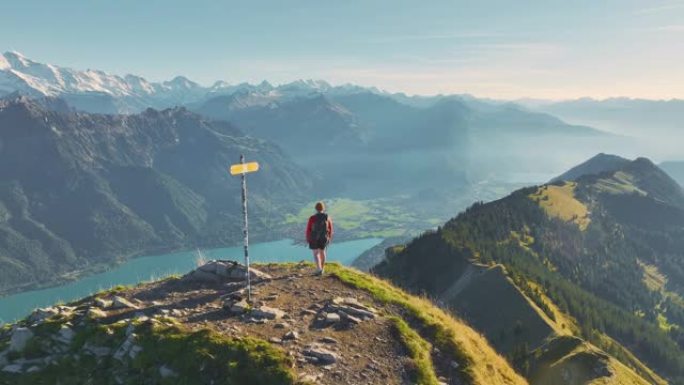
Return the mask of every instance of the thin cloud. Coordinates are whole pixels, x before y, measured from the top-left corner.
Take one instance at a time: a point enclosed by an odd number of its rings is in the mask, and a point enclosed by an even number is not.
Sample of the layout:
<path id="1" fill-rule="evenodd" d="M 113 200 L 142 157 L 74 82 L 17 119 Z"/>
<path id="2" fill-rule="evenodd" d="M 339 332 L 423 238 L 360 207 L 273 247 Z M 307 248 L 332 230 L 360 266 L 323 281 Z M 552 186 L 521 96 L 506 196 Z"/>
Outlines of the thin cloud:
<path id="1" fill-rule="evenodd" d="M 679 9 L 684 9 L 684 2 L 678 2 L 676 3 L 666 4 L 658 6 L 640 9 L 634 12 L 634 14 L 639 15 L 645 15 L 659 13 Z"/>
<path id="2" fill-rule="evenodd" d="M 389 36 L 385 37 L 368 39 L 366 42 L 374 44 L 380 44 L 401 42 L 418 41 L 445 40 L 453 40 L 476 39 L 490 38 L 504 36 L 504 34 L 496 32 L 474 31 L 469 32 L 465 32 L 442 34 L 426 34 L 404 35 Z"/>
<path id="3" fill-rule="evenodd" d="M 656 28 L 657 31 L 668 32 L 684 32 L 684 24 L 682 25 L 670 25 Z"/>

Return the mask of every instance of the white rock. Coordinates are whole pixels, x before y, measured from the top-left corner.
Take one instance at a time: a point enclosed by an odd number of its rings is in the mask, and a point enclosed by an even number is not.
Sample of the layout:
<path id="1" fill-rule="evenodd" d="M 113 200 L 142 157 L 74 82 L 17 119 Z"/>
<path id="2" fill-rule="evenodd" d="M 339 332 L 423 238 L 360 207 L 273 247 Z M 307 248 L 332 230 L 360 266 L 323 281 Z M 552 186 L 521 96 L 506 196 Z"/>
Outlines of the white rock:
<path id="1" fill-rule="evenodd" d="M 38 366 L 34 366 L 36 365 L 32 366 L 26 370 L 26 373 L 34 373 L 39 371 L 42 369 Z"/>
<path id="2" fill-rule="evenodd" d="M 239 263 L 232 261 L 226 261 L 212 260 L 201 266 L 186 276 L 187 277 L 192 280 L 210 282 L 227 281 L 241 281 L 245 280 L 246 272 L 247 271 L 245 266 Z M 269 280 L 273 277 L 256 269 L 250 268 L 249 270 L 251 280 L 256 281 Z"/>
<path id="3" fill-rule="evenodd" d="M 160 376 L 163 378 L 176 377 L 179 375 L 172 369 L 165 365 L 162 365 L 159 369 Z"/>
<path id="4" fill-rule="evenodd" d="M 62 325 L 59 330 L 55 339 L 64 344 L 70 344 L 75 336 L 76 334 L 71 328 L 65 325 Z"/>
<path id="5" fill-rule="evenodd" d="M 86 318 L 93 319 L 95 319 L 107 317 L 107 313 L 102 310 L 92 307 L 94 308 L 89 308 L 85 314 Z"/>
<path id="6" fill-rule="evenodd" d="M 22 365 L 18 364 L 11 364 L 13 365 L 8 365 L 3 368 L 2 371 L 7 373 L 11 373 L 15 374 L 19 373 L 23 373 L 23 370 Z"/>
<path id="7" fill-rule="evenodd" d="M 142 352 L 143 348 L 141 346 L 137 345 L 133 345 L 130 350 L 128 355 L 131 359 L 135 359 L 138 355 L 138 354 Z"/>
<path id="8" fill-rule="evenodd" d="M 341 318 L 339 314 L 335 313 L 327 313 L 325 321 L 329 324 L 333 324 L 339 322 L 340 322 Z"/>
<path id="9" fill-rule="evenodd" d="M 298 340 L 299 338 L 299 334 L 295 331 L 289 331 L 283 336 L 282 340 Z"/>
<path id="10" fill-rule="evenodd" d="M 113 301 L 101 298 L 95 298 L 94 302 L 95 306 L 96 306 L 102 309 L 106 309 L 112 306 L 113 302 Z"/>
<path id="11" fill-rule="evenodd" d="M 59 309 L 52 307 L 47 308 L 39 308 L 34 311 L 28 318 L 29 322 L 34 323 L 41 323 L 47 319 L 56 315 L 60 313 Z"/>
<path id="12" fill-rule="evenodd" d="M 230 305 L 230 313 L 233 314 L 238 315 L 246 313 L 250 308 L 250 306 L 247 302 L 246 300 L 241 300 Z"/>
<path id="13" fill-rule="evenodd" d="M 323 348 L 314 346 L 306 349 L 303 351 L 303 355 L 317 358 L 322 364 L 332 364 L 337 362 L 338 358 L 337 354 L 333 352 Z"/>
<path id="14" fill-rule="evenodd" d="M 116 309 L 129 308 L 134 309 L 138 309 L 138 306 L 135 305 L 131 302 L 124 298 L 120 296 L 114 296 L 112 299 L 112 303 L 111 308 Z"/>
<path id="15" fill-rule="evenodd" d="M 15 328 L 10 339 L 10 344 L 9 351 L 19 352 L 24 350 L 27 344 L 34 334 L 30 329 L 21 327 Z"/>
<path id="16" fill-rule="evenodd" d="M 129 354 L 130 351 L 134 344 L 134 342 L 137 336 L 132 333 L 127 336 L 127 338 L 122 344 L 116 351 L 113 356 L 116 359 L 123 362 L 125 356 Z"/>
<path id="17" fill-rule="evenodd" d="M 252 311 L 251 315 L 257 318 L 274 319 L 281 319 L 285 314 L 285 312 L 279 309 L 266 306 L 261 306 Z"/>

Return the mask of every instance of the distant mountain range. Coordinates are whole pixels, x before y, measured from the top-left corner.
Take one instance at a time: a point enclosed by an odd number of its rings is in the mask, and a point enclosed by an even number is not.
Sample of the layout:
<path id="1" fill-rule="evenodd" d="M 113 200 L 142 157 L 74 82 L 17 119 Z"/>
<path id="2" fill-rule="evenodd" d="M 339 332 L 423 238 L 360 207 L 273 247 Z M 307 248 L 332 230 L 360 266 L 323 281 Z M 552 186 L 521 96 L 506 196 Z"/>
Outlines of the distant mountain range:
<path id="1" fill-rule="evenodd" d="M 384 196 L 390 186 L 396 192 L 413 191 L 429 184 L 436 188 L 451 188 L 490 179 L 507 179 L 537 180 L 539 174 L 548 174 L 599 151 L 610 151 L 621 145 L 620 139 L 586 126 L 570 125 L 550 115 L 530 111 L 520 105 L 477 99 L 467 95 L 424 97 L 411 97 L 352 85 L 332 86 L 323 81 L 298 81 L 276 87 L 268 83 L 229 85 L 222 81 L 206 88 L 180 76 L 169 82 L 153 83 L 135 75 L 117 76 L 94 70 L 81 71 L 35 62 L 15 52 L 7 52 L 0 58 L 0 95 L 14 93 L 37 99 L 47 96 L 64 100 L 68 106 L 80 111 L 99 113 L 137 113 L 149 107 L 160 109 L 182 106 L 212 119 L 230 122 L 249 135 L 275 142 L 298 163 L 328 178 L 323 184 L 335 195 Z"/>
<path id="2" fill-rule="evenodd" d="M 684 191 L 673 179 L 647 159 L 629 160 L 601 154 L 544 185 L 521 189 L 498 201 L 476 204 L 435 231 L 428 232 L 404 246 L 391 247 L 385 260 L 372 270 L 404 287 L 436 298 L 485 334 L 497 349 L 508 356 L 533 384 L 579 384 L 603 377 L 618 383 L 632 383 L 619 366 L 598 353 L 596 346 L 634 370 L 648 383 L 684 384 L 684 216 Z M 568 335 L 591 343 L 581 348 L 581 340 L 568 341 Z"/>
<path id="3" fill-rule="evenodd" d="M 550 113 L 566 120 L 594 126 L 620 133 L 632 135 L 644 134 L 655 131 L 672 134 L 681 134 L 681 129 L 684 125 L 684 100 L 675 99 L 669 100 L 655 100 L 624 98 L 612 98 L 601 100 L 589 98 L 554 102 L 521 103 L 542 111 Z"/>
<path id="4" fill-rule="evenodd" d="M 514 104 L 498 104 L 460 97 L 445 97 L 418 104 L 405 101 L 409 98 L 358 88 L 347 92 L 323 91 L 292 97 L 266 90 L 252 89 L 215 97 L 189 108 L 205 116 L 232 122 L 249 134 L 276 142 L 304 165 L 313 165 L 325 175 L 332 176 L 325 184 L 346 194 L 385 194 L 388 185 L 398 191 L 419 189 L 426 184 L 437 188 L 450 188 L 511 173 L 546 172 L 557 169 L 570 159 L 582 158 L 593 149 L 618 144 L 619 139 L 589 127 L 569 125 L 550 115 L 531 112 Z M 528 148 L 535 148 L 537 152 L 533 156 Z M 548 160 L 539 163 L 539 157 Z"/>
<path id="5" fill-rule="evenodd" d="M 294 96 L 305 95 L 315 92 L 329 92 L 340 93 L 351 92 L 361 87 L 351 86 L 333 87 L 322 81 L 299 81 L 275 87 L 267 82 L 256 85 L 244 84 L 232 85 L 219 81 L 208 87 L 202 86 L 182 76 L 160 83 L 148 81 L 142 77 L 134 75 L 121 76 L 109 74 L 99 70 L 77 70 L 34 61 L 17 52 L 7 52 L 0 56 L 0 96 L 17 92 L 32 97 L 58 97 L 64 99 L 70 106 L 83 111 L 101 113 L 137 113 L 149 107 L 160 109 L 197 103 L 220 95 L 244 92 L 262 92 L 276 97 L 281 95 Z"/>
<path id="6" fill-rule="evenodd" d="M 588 125 L 598 129 L 630 137 L 636 138 L 636 142 L 624 144 L 621 149 L 615 151 L 632 156 L 648 156 L 660 159 L 680 159 L 684 157 L 680 144 L 684 139 L 684 100 L 680 99 L 662 100 L 654 100 L 623 98 L 612 98 L 601 100 L 584 98 L 580 99 L 554 102 L 544 101 L 520 101 L 521 104 L 533 110 L 551 114 L 573 124 Z"/>
<path id="7" fill-rule="evenodd" d="M 255 238 L 278 237 L 278 225 L 287 213 L 295 210 L 310 199 L 303 192 L 311 193 L 314 177 L 295 164 L 275 145 L 247 136 L 228 123 L 211 122 L 183 108 L 177 108 L 160 111 L 150 109 L 136 115 L 105 115 L 55 111 L 24 97 L 0 100 L 0 292 L 56 281 L 64 273 L 101 266 L 132 254 L 197 246 L 223 245 L 235 242 L 241 237 L 240 196 L 239 183 L 228 174 L 227 167 L 238 160 L 240 153 L 261 163 L 262 170 L 251 179 L 251 210 L 261 219 L 251 222 Z"/>

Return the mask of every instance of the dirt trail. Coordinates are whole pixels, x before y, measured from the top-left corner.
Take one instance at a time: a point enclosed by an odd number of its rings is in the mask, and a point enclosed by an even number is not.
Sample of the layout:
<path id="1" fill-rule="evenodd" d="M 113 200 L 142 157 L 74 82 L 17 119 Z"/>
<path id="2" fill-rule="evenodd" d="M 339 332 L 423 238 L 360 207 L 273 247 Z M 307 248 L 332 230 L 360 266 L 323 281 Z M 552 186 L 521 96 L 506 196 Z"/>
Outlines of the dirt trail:
<path id="1" fill-rule="evenodd" d="M 409 384 L 406 366 L 410 361 L 404 348 L 393 334 L 387 315 L 393 313 L 392 309 L 385 309 L 365 292 L 348 286 L 331 275 L 315 276 L 313 268 L 307 264 L 293 265 L 259 265 L 259 270 L 270 275 L 273 279 L 254 284 L 252 309 L 263 306 L 283 311 L 284 315 L 271 320 L 266 317 L 255 318 L 249 315 L 231 312 L 229 306 L 240 299 L 242 284 L 215 282 L 189 282 L 185 280 L 172 280 L 148 284 L 126 291 L 121 295 L 138 305 L 139 309 L 127 309 L 111 316 L 125 318 L 136 312 L 168 314 L 193 329 L 209 328 L 223 334 L 238 337 L 247 335 L 263 339 L 282 347 L 294 360 L 296 371 L 301 378 L 318 384 Z M 378 308 L 377 316 L 370 318 L 351 317 L 351 321 L 341 319 L 327 311 L 334 298 L 354 298 L 363 304 Z M 316 357 L 318 352 L 330 352 L 335 357 Z"/>

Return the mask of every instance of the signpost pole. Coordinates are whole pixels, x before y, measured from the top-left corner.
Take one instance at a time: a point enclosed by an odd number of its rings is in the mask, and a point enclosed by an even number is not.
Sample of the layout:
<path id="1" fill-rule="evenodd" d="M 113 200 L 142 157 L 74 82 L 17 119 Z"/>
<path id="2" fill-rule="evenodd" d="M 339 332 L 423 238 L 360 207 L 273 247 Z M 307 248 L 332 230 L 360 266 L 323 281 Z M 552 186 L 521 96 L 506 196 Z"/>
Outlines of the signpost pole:
<path id="1" fill-rule="evenodd" d="M 246 174 L 244 171 L 241 176 L 242 180 L 242 206 L 244 225 L 243 233 L 244 237 L 244 254 L 246 269 L 247 292 L 248 300 L 251 304 L 251 287 L 250 266 L 249 253 L 248 249 L 249 245 L 248 228 L 247 200 Z M 244 155 L 240 155 L 240 163 L 245 165 L 245 159 Z"/>

